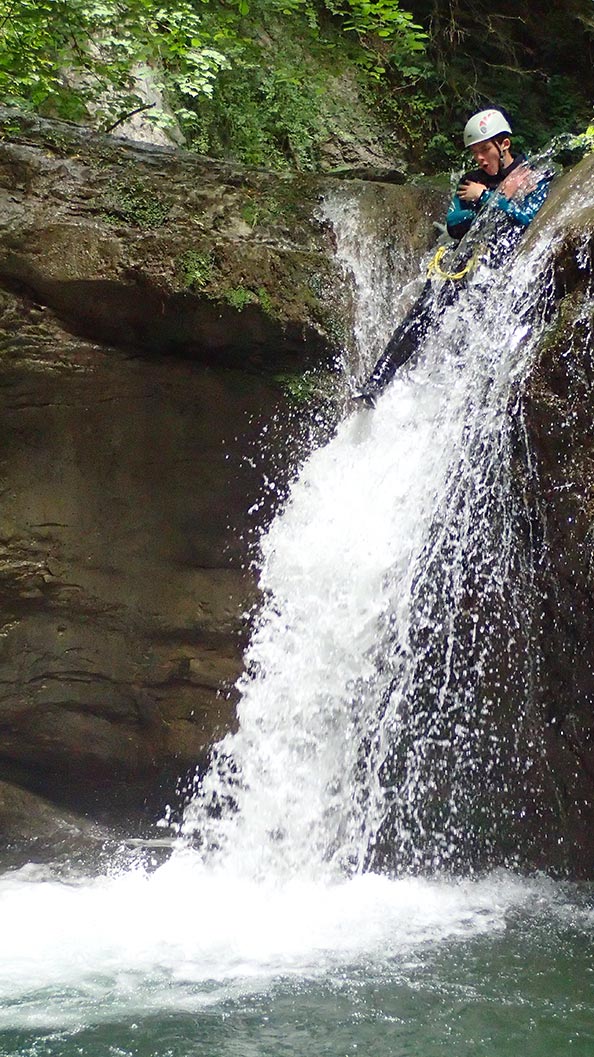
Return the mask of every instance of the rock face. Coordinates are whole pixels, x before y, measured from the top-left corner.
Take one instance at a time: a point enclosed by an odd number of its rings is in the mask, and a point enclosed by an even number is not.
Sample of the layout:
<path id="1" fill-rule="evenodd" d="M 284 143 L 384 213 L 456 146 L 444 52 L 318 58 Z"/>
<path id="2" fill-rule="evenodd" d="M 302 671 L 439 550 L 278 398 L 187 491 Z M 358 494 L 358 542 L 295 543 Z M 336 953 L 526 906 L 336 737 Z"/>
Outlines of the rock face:
<path id="1" fill-rule="evenodd" d="M 237 674 L 240 648 L 239 616 L 249 604 L 251 587 L 240 569 L 245 552 L 239 537 L 246 520 L 245 510 L 258 496 L 258 476 L 271 460 L 264 452 L 256 469 L 246 468 L 242 453 L 258 446 L 264 411 L 273 411 L 273 393 L 258 378 L 233 371 L 213 373 L 198 364 L 143 361 L 71 339 L 43 321 L 52 352 L 22 343 L 19 356 L 3 373 L 3 417 L 6 442 L 2 456 L 3 502 L 0 569 L 3 618 L 2 754 L 9 773 L 47 793 L 82 803 L 114 785 L 136 797 L 156 781 L 168 761 L 179 772 L 202 760 L 210 742 L 233 722 L 232 703 L 224 696 Z"/>
<path id="2" fill-rule="evenodd" d="M 590 156 L 554 185 L 547 202 L 526 241 L 526 251 L 542 226 L 548 226 L 552 248 L 551 293 L 557 311 L 546 329 L 526 394 L 526 421 L 538 477 L 538 494 L 535 515 L 537 536 L 542 539 L 538 585 L 543 604 L 540 639 L 542 656 L 539 678 L 544 724 L 544 759 L 548 782 L 553 791 L 551 812 L 556 816 L 560 863 L 579 875 L 594 877 L 594 601 L 593 529 L 594 521 L 594 439 L 592 249 L 594 242 L 594 206 L 590 189 L 594 173 L 594 156 Z"/>
<path id="3" fill-rule="evenodd" d="M 311 218 L 323 188 L 314 178 L 284 179 L 264 173 L 249 173 L 170 150 L 116 142 L 67 127 L 30 122 L 18 129 L 6 121 L 17 142 L 4 143 L 0 168 L 4 192 L 1 212 L 3 281 L 25 289 L 81 333 L 118 345 L 159 353 L 176 352 L 226 364 L 261 365 L 264 350 L 276 349 L 280 356 L 316 357 L 333 345 L 330 331 L 347 307 L 343 300 L 332 303 L 335 269 L 328 253 L 329 238 Z"/>
<path id="4" fill-rule="evenodd" d="M 300 380 L 311 365 L 330 367 L 351 329 L 349 285 L 332 256 L 332 231 L 315 217 L 320 199 L 339 185 L 325 178 L 250 172 L 184 154 L 100 138 L 81 129 L 0 113 L 5 135 L 0 148 L 0 418 L 2 425 L 0 543 L 1 660 L 0 773 L 2 829 L 16 839 L 41 833 L 61 832 L 62 823 L 22 789 L 103 817 L 137 808 L 146 800 L 154 813 L 173 789 L 176 778 L 204 762 L 212 741 L 234 725 L 233 685 L 240 667 L 246 614 L 255 599 L 255 587 L 245 562 L 261 515 L 262 483 L 292 461 L 300 421 L 278 379 Z M 571 851 L 555 860 L 584 875 L 593 875 L 594 631 L 594 426 L 591 266 L 594 211 L 588 189 L 594 175 L 594 157 L 557 182 L 525 245 L 547 224 L 552 244 L 551 287 L 555 307 L 525 394 L 526 423 L 540 482 L 534 516 L 542 542 L 538 575 L 542 599 L 540 689 L 545 767 L 555 828 Z M 413 261 L 431 240 L 431 224 L 444 206 L 440 194 L 379 183 L 365 186 L 366 207 L 382 213 Z"/>
<path id="5" fill-rule="evenodd" d="M 244 171 L 196 157 L 103 138 L 73 127 L 2 113 L 3 140 L 0 146 L 0 415 L 3 433 L 1 462 L 0 571 L 2 686 L 0 698 L 0 777 L 99 817 L 137 807 L 148 797 L 151 812 L 160 809 L 178 777 L 204 761 L 210 744 L 234 722 L 232 687 L 241 667 L 242 616 L 254 601 L 254 583 L 245 568 L 257 502 L 281 452 L 286 464 L 295 448 L 294 412 L 278 377 L 299 379 L 311 364 L 331 366 L 350 329 L 350 287 L 332 257 L 332 232 L 314 217 L 320 197 L 335 185 L 328 179 Z M 408 248 L 411 264 L 432 238 L 432 221 L 442 211 L 442 196 L 415 189 L 376 184 L 371 195 Z"/>

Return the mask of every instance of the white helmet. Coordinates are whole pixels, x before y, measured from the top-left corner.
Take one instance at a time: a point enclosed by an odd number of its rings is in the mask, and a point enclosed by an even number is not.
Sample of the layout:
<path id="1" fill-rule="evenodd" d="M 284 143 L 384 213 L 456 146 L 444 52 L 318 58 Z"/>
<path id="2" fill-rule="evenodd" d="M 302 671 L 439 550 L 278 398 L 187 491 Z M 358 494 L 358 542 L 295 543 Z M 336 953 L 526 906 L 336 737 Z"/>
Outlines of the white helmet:
<path id="1" fill-rule="evenodd" d="M 467 148 L 479 143 L 492 139 L 497 135 L 505 132 L 511 134 L 512 131 L 508 121 L 498 109 L 490 109 L 479 112 L 471 117 L 466 124 L 463 135 L 464 139 L 464 146 Z"/>

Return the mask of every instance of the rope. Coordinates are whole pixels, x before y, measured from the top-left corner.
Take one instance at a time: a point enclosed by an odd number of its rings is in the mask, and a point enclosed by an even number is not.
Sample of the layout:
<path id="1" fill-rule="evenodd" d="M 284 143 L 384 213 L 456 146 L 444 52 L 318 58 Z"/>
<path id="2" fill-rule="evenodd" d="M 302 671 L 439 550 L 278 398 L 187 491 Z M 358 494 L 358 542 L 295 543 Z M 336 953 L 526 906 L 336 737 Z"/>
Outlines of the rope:
<path id="1" fill-rule="evenodd" d="M 447 250 L 447 246 L 442 246 L 437 249 L 434 257 L 429 264 L 426 277 L 430 277 L 434 274 L 443 279 L 455 280 L 459 280 L 465 277 L 477 263 L 478 251 L 474 253 L 463 269 L 457 272 L 448 272 L 441 267 L 441 262 Z"/>

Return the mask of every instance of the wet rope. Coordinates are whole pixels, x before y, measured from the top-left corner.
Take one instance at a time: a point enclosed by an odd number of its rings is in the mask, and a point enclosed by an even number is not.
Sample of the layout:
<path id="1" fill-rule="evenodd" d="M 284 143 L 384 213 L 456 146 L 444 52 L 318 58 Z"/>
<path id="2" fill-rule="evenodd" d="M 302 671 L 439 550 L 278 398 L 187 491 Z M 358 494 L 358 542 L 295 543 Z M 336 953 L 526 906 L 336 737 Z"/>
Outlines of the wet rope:
<path id="1" fill-rule="evenodd" d="M 478 258 L 478 250 L 474 253 L 463 269 L 457 272 L 449 272 L 441 267 L 441 262 L 447 250 L 447 246 L 440 246 L 437 250 L 427 269 L 427 277 L 429 278 L 435 275 L 442 279 L 457 280 L 464 278 L 476 265 Z"/>

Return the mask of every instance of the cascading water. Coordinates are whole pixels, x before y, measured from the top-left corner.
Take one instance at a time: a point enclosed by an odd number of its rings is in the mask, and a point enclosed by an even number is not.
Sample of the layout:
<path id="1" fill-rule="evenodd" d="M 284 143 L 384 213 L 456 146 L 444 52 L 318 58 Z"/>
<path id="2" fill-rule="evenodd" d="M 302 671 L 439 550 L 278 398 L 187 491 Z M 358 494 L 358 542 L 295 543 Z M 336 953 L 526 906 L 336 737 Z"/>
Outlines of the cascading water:
<path id="1" fill-rule="evenodd" d="M 320 206 L 319 219 L 334 230 L 336 245 L 336 256 L 343 269 L 345 280 L 353 288 L 353 336 L 354 340 L 353 361 L 347 369 L 348 373 L 363 377 L 382 351 L 392 329 L 395 313 L 401 313 L 418 292 L 423 282 L 416 260 L 412 261 L 405 248 L 407 237 L 400 239 L 395 232 L 394 201 L 389 195 L 390 187 L 371 183 L 358 185 L 356 192 L 348 187 L 336 191 Z"/>
<path id="2" fill-rule="evenodd" d="M 456 869 L 499 854 L 533 799 L 530 693 L 534 674 L 532 572 L 539 540 L 521 412 L 521 390 L 545 311 L 546 260 L 551 232 L 545 230 L 529 251 L 495 274 L 479 268 L 461 297 L 430 331 L 417 362 L 401 370 L 373 412 L 360 411 L 344 420 L 333 440 L 310 456 L 262 543 L 262 605 L 247 653 L 237 733 L 224 739 L 185 814 L 182 839 L 164 865 L 149 870 L 141 863 L 94 875 L 35 865 L 0 875 L 2 930 L 0 969 L 0 1051 L 4 1057 L 272 1057 L 322 1053 L 330 1057 L 514 1056 L 590 1057 L 589 936 L 594 920 L 587 890 L 501 870 L 462 880 Z M 354 248 L 353 192 L 345 188 L 325 207 L 334 220 L 340 254 L 357 279 L 365 262 L 358 332 L 372 362 L 405 304 L 393 305 L 384 249 L 366 211 L 365 245 Z M 405 263 L 393 250 L 391 261 L 405 279 Z"/>
<path id="3" fill-rule="evenodd" d="M 531 604 L 531 517 L 524 493 L 513 478 L 524 447 L 519 392 L 540 327 L 532 300 L 542 256 L 535 252 L 530 259 L 499 272 L 479 267 L 460 298 L 434 327 L 413 369 L 401 371 L 374 413 L 348 417 L 331 443 L 312 454 L 292 488 L 286 506 L 262 540 L 261 587 L 264 599 L 246 657 L 246 673 L 241 681 L 240 729 L 217 746 L 213 765 L 185 813 L 183 832 L 203 840 L 207 855 L 248 876 L 340 876 L 390 857 L 394 867 L 468 863 L 470 847 L 484 857 L 501 833 L 500 817 L 524 810 L 515 798 L 506 805 L 514 771 L 527 767 L 528 703 L 534 659 Z M 390 292 L 389 284 L 369 281 L 369 254 L 353 253 L 349 212 L 341 195 L 326 207 L 335 216 L 339 250 L 351 267 L 364 259 L 357 333 L 384 344 L 395 308 L 388 297 L 379 320 L 377 292 Z M 370 325 L 368 291 L 377 291 Z"/>

